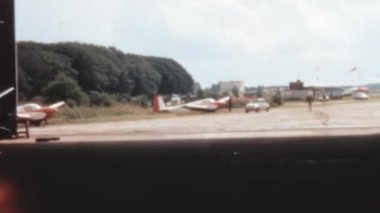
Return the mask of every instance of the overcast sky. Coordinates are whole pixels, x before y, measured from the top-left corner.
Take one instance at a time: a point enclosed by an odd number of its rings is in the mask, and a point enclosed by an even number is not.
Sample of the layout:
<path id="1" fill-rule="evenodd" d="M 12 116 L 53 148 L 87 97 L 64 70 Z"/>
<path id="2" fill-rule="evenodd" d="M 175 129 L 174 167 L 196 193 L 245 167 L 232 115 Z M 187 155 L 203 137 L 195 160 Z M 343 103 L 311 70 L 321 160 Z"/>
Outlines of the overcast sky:
<path id="1" fill-rule="evenodd" d="M 26 40 L 42 42 L 77 41 L 115 47 L 125 52 L 173 58 L 184 66 L 203 87 L 219 81 L 236 80 L 243 80 L 247 86 L 268 85 L 287 85 L 289 81 L 299 79 L 304 80 L 306 84 L 344 85 L 349 84 L 359 84 L 359 72 L 348 73 L 349 68 L 358 67 L 361 72 L 362 83 L 380 82 L 380 1 L 372 0 L 241 0 L 62 0 L 16 0 L 16 29 L 17 41 Z"/>

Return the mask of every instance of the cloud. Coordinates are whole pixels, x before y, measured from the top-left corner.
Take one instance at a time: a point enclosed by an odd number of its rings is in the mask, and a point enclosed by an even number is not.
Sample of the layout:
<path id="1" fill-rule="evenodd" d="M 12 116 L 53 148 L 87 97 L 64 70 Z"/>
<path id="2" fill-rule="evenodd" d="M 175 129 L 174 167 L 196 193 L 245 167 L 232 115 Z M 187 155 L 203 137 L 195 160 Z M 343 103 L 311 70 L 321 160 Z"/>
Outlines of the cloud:
<path id="1" fill-rule="evenodd" d="M 377 57 L 379 48 L 380 28 L 380 2 L 366 0 L 358 1 L 354 0 L 320 1 L 306 0 L 143 0 L 138 1 L 126 0 L 84 0 L 80 1 L 72 0 L 18 0 L 17 5 L 17 39 L 22 40 L 32 40 L 50 42 L 73 40 L 117 47 L 125 51 L 149 55 L 156 55 L 174 58 L 184 65 L 193 76 L 205 86 L 220 80 L 245 79 L 247 85 L 268 84 L 284 84 L 296 78 L 315 80 L 314 67 L 320 66 L 321 78 L 334 82 L 349 83 L 354 81 L 341 73 L 353 66 L 362 66 L 371 77 L 377 74 Z"/>

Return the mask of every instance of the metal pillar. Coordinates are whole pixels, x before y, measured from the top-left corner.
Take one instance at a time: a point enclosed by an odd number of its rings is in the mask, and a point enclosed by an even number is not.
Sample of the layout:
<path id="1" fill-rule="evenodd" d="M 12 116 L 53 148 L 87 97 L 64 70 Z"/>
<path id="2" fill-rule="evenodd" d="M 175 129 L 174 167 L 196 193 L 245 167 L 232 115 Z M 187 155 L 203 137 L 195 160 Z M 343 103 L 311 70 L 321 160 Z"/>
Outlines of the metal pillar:
<path id="1" fill-rule="evenodd" d="M 10 117 L 10 115 L 16 115 L 17 98 L 17 88 L 16 55 L 15 30 L 15 15 L 14 0 L 0 0 L 0 91 L 4 91 L 12 87 L 16 89 L 12 92 L 0 99 L 0 127 L 8 129 L 14 134 L 16 133 L 17 129 L 16 123 L 14 118 Z"/>

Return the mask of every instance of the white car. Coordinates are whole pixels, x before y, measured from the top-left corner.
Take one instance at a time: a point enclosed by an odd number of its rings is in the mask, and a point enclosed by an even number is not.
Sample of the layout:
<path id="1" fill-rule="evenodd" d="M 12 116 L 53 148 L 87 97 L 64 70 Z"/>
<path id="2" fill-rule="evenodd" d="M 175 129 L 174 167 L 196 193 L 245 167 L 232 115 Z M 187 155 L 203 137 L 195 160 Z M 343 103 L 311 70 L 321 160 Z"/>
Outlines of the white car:
<path id="1" fill-rule="evenodd" d="M 368 100 L 369 97 L 368 94 L 367 94 L 363 92 L 358 92 L 353 95 L 353 96 L 355 100 Z"/>
<path id="2" fill-rule="evenodd" d="M 329 101 L 330 99 L 329 95 L 327 95 L 325 94 L 324 96 L 322 95 L 318 97 L 318 100 L 323 102 L 324 101 Z"/>
<path id="3" fill-rule="evenodd" d="M 263 110 L 268 111 L 270 110 L 270 106 L 268 102 L 263 98 L 258 98 L 257 100 L 253 101 L 250 102 L 246 104 L 245 108 L 245 112 L 247 113 L 251 111 L 259 112 L 259 111 Z"/>

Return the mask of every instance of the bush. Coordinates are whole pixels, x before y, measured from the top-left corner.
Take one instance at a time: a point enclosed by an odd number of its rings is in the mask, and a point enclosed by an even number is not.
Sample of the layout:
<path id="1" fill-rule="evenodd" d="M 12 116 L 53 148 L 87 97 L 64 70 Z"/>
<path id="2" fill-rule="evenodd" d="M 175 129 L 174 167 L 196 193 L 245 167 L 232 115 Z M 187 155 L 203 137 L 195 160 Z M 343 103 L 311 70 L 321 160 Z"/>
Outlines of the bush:
<path id="1" fill-rule="evenodd" d="M 90 91 L 88 94 L 90 101 L 90 105 L 101 105 L 101 96 L 99 92 L 95 91 Z"/>
<path id="2" fill-rule="evenodd" d="M 90 100 L 87 94 L 84 92 L 80 90 L 73 94 L 72 98 L 73 98 L 75 102 L 76 100 L 77 105 L 81 106 L 86 105 L 88 105 L 90 102 Z"/>
<path id="3" fill-rule="evenodd" d="M 239 97 L 239 89 L 235 86 L 234 86 L 231 92 L 232 92 L 233 96 L 238 97 Z"/>
<path id="4" fill-rule="evenodd" d="M 112 105 L 113 103 L 113 99 L 110 94 L 104 93 L 100 93 L 96 91 L 91 91 L 89 92 L 90 104 L 93 106 L 106 106 L 108 107 Z"/>
<path id="5" fill-rule="evenodd" d="M 76 81 L 69 77 L 68 77 L 64 74 L 60 74 L 44 89 L 44 93 L 46 94 L 47 99 L 49 102 L 53 102 L 71 99 L 72 100 L 78 105 L 86 105 L 89 103 L 89 99 L 86 93 L 84 93 L 80 87 L 78 85 Z"/>
<path id="6" fill-rule="evenodd" d="M 278 106 L 283 104 L 283 98 L 280 91 L 277 91 L 276 93 L 272 95 L 271 101 L 271 105 L 274 106 Z"/>
<path id="7" fill-rule="evenodd" d="M 76 106 L 77 105 L 75 101 L 71 99 L 67 99 L 66 102 L 66 106 L 72 107 L 71 108 Z"/>
<path id="8" fill-rule="evenodd" d="M 46 102 L 46 99 L 44 97 L 40 96 L 36 96 L 32 98 L 31 101 L 31 102 L 42 103 Z"/>
<path id="9" fill-rule="evenodd" d="M 144 95 L 140 95 L 140 96 L 135 97 L 132 99 L 132 103 L 134 103 L 135 104 L 143 107 L 146 108 L 150 105 L 151 102 L 148 96 Z"/>
<path id="10" fill-rule="evenodd" d="M 113 95 L 113 99 L 117 101 L 117 102 L 126 103 L 130 103 L 132 101 L 132 97 L 131 95 L 126 93 L 121 93 L 123 94 L 115 94 Z"/>
<path id="11" fill-rule="evenodd" d="M 273 95 L 272 98 L 272 104 L 275 105 L 282 105 L 283 103 L 282 98 L 281 97 L 277 95 Z"/>
<path id="12" fill-rule="evenodd" d="M 232 99 L 233 101 L 233 108 L 240 108 L 245 107 L 248 102 L 249 102 L 249 100 L 244 98 L 234 98 Z M 228 106 L 228 104 L 225 105 Z"/>
<path id="13" fill-rule="evenodd" d="M 108 107 L 112 106 L 114 101 L 113 100 L 112 96 L 107 93 L 101 93 L 101 98 L 103 106 L 107 106 Z"/>

